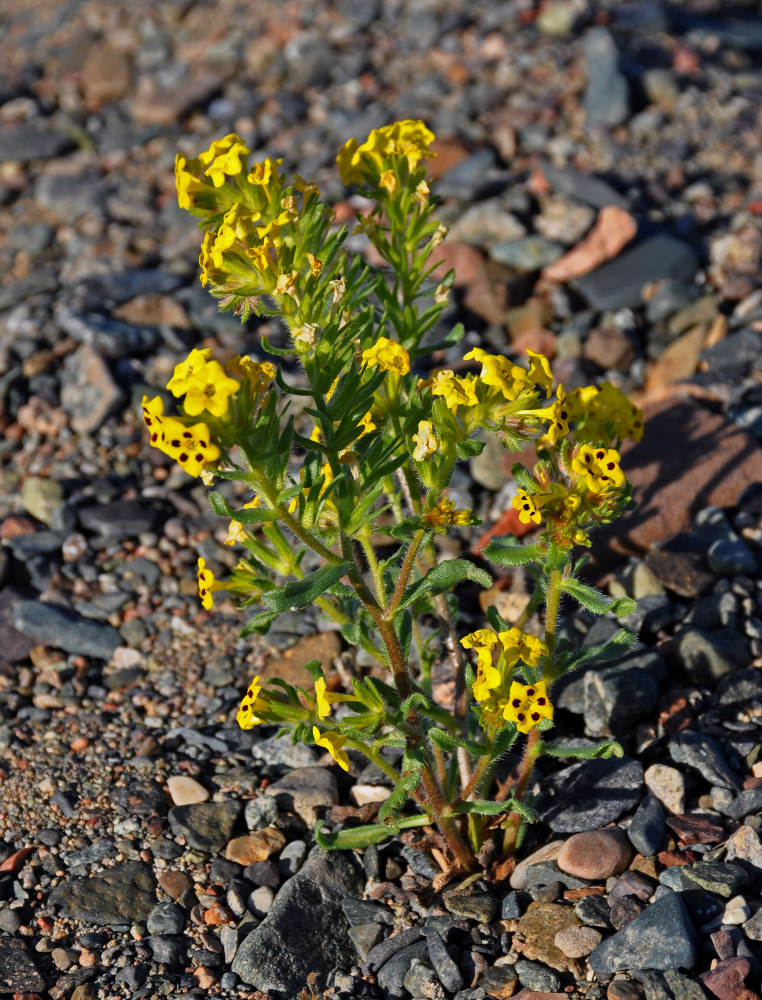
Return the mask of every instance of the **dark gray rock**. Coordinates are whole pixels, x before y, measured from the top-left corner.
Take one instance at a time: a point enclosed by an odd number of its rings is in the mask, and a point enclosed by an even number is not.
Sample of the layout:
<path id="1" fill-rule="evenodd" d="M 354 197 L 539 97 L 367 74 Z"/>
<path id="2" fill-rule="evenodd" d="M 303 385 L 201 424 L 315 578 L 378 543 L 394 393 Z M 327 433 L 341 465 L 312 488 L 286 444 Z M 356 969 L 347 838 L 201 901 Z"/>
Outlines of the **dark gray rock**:
<path id="1" fill-rule="evenodd" d="M 154 958 L 157 962 L 169 966 L 173 966 L 179 964 L 184 954 L 184 948 L 181 940 L 173 937 L 157 936 L 153 936 L 148 939 Z"/>
<path id="2" fill-rule="evenodd" d="M 12 161 L 26 163 L 38 160 L 46 160 L 55 158 L 73 148 L 73 142 L 70 137 L 59 132 L 43 122 L 30 122 L 10 127 L 5 125 L 0 133 L 0 162 Z"/>
<path id="3" fill-rule="evenodd" d="M 555 832 L 573 833 L 597 829 L 617 820 L 624 812 L 635 807 L 640 799 L 643 777 L 643 768 L 639 762 L 626 758 L 607 758 L 580 761 L 544 779 L 542 792 L 536 805 L 541 816 Z"/>
<path id="4" fill-rule="evenodd" d="M 518 977 L 514 967 L 510 965 L 489 967 L 480 981 L 482 991 L 491 997 L 510 997 L 515 993 L 518 982 Z M 458 993 L 458 997 L 469 997 L 473 995 L 467 990 L 462 994 Z"/>
<path id="5" fill-rule="evenodd" d="M 449 992 L 455 992 L 462 988 L 464 984 L 463 976 L 448 952 L 444 939 L 435 928 L 430 927 L 425 929 L 429 958 L 442 984 Z"/>
<path id="6" fill-rule="evenodd" d="M 762 813 L 762 789 L 758 788 L 749 788 L 742 791 L 730 804 L 726 809 L 722 810 L 725 814 L 736 820 L 740 820 L 753 813 Z"/>
<path id="7" fill-rule="evenodd" d="M 625 209 L 630 207 L 629 200 L 605 181 L 592 175 L 577 171 L 572 168 L 558 168 L 549 161 L 542 159 L 540 165 L 544 175 L 554 193 L 570 196 L 595 208 L 600 208 L 611 205 Z"/>
<path id="8" fill-rule="evenodd" d="M 121 969 L 117 974 L 115 978 L 115 982 L 124 984 L 128 989 L 133 990 L 139 989 L 145 982 L 148 976 L 149 968 L 146 964 L 140 964 L 128 966 Z"/>
<path id="9" fill-rule="evenodd" d="M 77 282 L 72 295 L 77 310 L 84 311 L 94 310 L 99 311 L 119 305 L 139 296 L 163 294 L 170 294 L 185 282 L 183 278 L 167 271 L 156 269 L 136 269 L 114 273 L 91 275 Z"/>
<path id="10" fill-rule="evenodd" d="M 0 991 L 4 993 L 20 993 L 28 991 L 38 992 L 46 990 L 46 983 L 38 970 L 33 957 L 28 951 L 25 942 L 17 938 L 0 937 Z"/>
<path id="11" fill-rule="evenodd" d="M 706 734 L 686 730 L 675 735 L 668 744 L 668 752 L 675 763 L 686 765 L 694 769 L 711 784 L 736 791 L 740 786 L 740 780 L 729 767 L 718 742 Z"/>
<path id="12" fill-rule="evenodd" d="M 679 280 L 688 280 L 692 278 L 699 266 L 698 256 L 690 245 L 665 233 L 660 233 L 643 240 L 576 282 L 577 288 L 592 306 L 601 311 L 634 308 L 642 305 L 641 292 L 645 284 L 667 278 Z"/>
<path id="13" fill-rule="evenodd" d="M 455 891 L 443 894 L 443 902 L 445 907 L 450 913 L 486 924 L 490 923 L 496 914 L 498 907 L 497 900 L 491 895 L 484 893 L 463 893 Z"/>
<path id="14" fill-rule="evenodd" d="M 158 903 L 151 911 L 147 920 L 147 929 L 150 935 L 177 935 L 182 932 L 185 921 L 182 909 L 174 903 L 168 901 Z"/>
<path id="15" fill-rule="evenodd" d="M 246 937 L 239 947 L 231 969 L 246 983 L 260 990 L 282 990 L 293 996 L 303 988 L 309 973 L 327 974 L 331 969 L 345 961 L 354 949 L 348 934 L 349 926 L 341 908 L 341 901 L 347 896 L 360 896 L 364 887 L 364 876 L 361 867 L 349 852 L 325 852 L 315 847 L 300 871 L 282 887 L 263 922 Z"/>
<path id="16" fill-rule="evenodd" d="M 358 957 L 361 962 L 365 962 L 372 948 L 378 944 L 381 939 L 383 932 L 381 925 L 376 923 L 353 924 L 349 929 L 349 936 L 355 948 Z"/>
<path id="17" fill-rule="evenodd" d="M 646 308 L 646 317 L 649 323 L 654 324 L 665 321 L 678 312 L 688 306 L 700 296 L 700 290 L 694 286 L 668 279 L 661 286 L 653 297 L 648 302 Z"/>
<path id="18" fill-rule="evenodd" d="M 623 736 L 629 732 L 656 707 L 659 696 L 659 685 L 651 671 L 637 666 L 631 666 L 626 661 L 585 673 L 584 702 L 585 731 L 592 736 L 614 735 Z"/>
<path id="19" fill-rule="evenodd" d="M 429 964 L 419 959 L 414 959 L 403 982 L 405 989 L 414 997 L 431 997 L 437 995 L 436 990 L 441 992 L 442 987 L 435 971 Z"/>
<path id="20" fill-rule="evenodd" d="M 546 886 L 557 882 L 568 889 L 586 887 L 592 883 L 588 880 L 582 879 L 561 870 L 555 861 L 542 861 L 530 866 L 526 871 L 526 884 L 528 889 L 532 889 L 538 886 Z"/>
<path id="21" fill-rule="evenodd" d="M 363 967 L 364 974 L 373 973 L 390 960 L 392 956 L 418 941 L 423 935 L 420 926 L 412 926 L 404 929 L 399 933 L 386 938 L 373 948 L 369 954 Z"/>
<path id="22" fill-rule="evenodd" d="M 218 802 L 209 802 L 173 807 L 169 810 L 168 818 L 171 830 L 175 836 L 183 834 L 189 846 L 211 853 L 222 852 L 230 839 L 235 823 L 241 811 L 242 803 L 232 800 L 226 800 Z"/>
<path id="23" fill-rule="evenodd" d="M 762 698 L 762 671 L 751 667 L 751 669 L 741 670 L 723 677 L 718 686 L 717 700 L 720 706 L 725 707 L 741 705 Z"/>
<path id="24" fill-rule="evenodd" d="M 14 611 L 14 627 L 39 643 L 45 643 L 72 653 L 109 660 L 117 647 L 121 645 L 121 639 L 117 630 L 109 625 L 84 618 L 68 610 L 38 601 L 25 600 L 16 604 Z"/>
<path id="25" fill-rule="evenodd" d="M 296 874 L 300 869 L 303 863 L 307 853 L 307 846 L 305 842 L 301 840 L 295 840 L 288 843 L 281 852 L 278 859 L 278 871 L 285 877 L 290 877 Z"/>
<path id="26" fill-rule="evenodd" d="M 71 868 L 83 865 L 89 865 L 108 857 L 113 857 L 115 850 L 115 843 L 112 837 L 103 837 L 83 849 L 63 852 L 63 859 L 67 867 Z"/>
<path id="27" fill-rule="evenodd" d="M 630 93 L 628 81 L 620 69 L 619 56 L 615 42 L 609 31 L 602 27 L 596 27 L 587 31 L 583 40 L 583 52 L 586 64 L 587 82 L 583 103 L 586 114 L 586 124 L 588 131 L 597 127 L 609 128 L 616 126 L 626 121 L 630 114 Z"/>
<path id="28" fill-rule="evenodd" d="M 629 922 L 619 931 L 596 948 L 589 957 L 589 963 L 599 979 L 607 979 L 617 971 L 649 969 L 693 968 L 698 958 L 698 948 L 696 932 L 683 902 L 678 893 L 671 893 L 658 900 Z"/>
<path id="29" fill-rule="evenodd" d="M 677 661 L 696 685 L 715 685 L 721 678 L 739 668 L 747 665 L 749 661 L 749 651 L 748 642 L 744 636 L 725 628 L 707 632 L 702 629 L 690 626 L 678 634 L 673 641 L 671 648 Z"/>
<path id="30" fill-rule="evenodd" d="M 403 846 L 400 850 L 401 855 L 407 862 L 414 874 L 430 879 L 436 878 L 441 873 L 441 869 L 434 863 L 429 853 L 424 851 L 417 850 L 408 846 Z"/>
<path id="31" fill-rule="evenodd" d="M 717 540 L 711 544 L 707 551 L 707 560 L 711 570 L 719 575 L 755 575 L 757 571 L 757 560 L 750 548 L 739 538 L 726 538 Z"/>
<path id="32" fill-rule="evenodd" d="M 520 984 L 530 990 L 541 993 L 552 993 L 559 990 L 562 982 L 561 977 L 556 971 L 538 962 L 520 959 L 514 965 Z"/>
<path id="33" fill-rule="evenodd" d="M 419 941 L 403 949 L 396 954 L 378 970 L 376 975 L 378 984 L 387 1000 L 402 1000 L 406 992 L 404 983 L 415 959 L 424 960 L 427 956 L 427 949 L 425 941 Z"/>
<path id="34" fill-rule="evenodd" d="M 659 850 L 665 831 L 665 818 L 663 806 L 659 800 L 650 795 L 645 797 L 638 807 L 630 825 L 627 830 L 628 837 L 635 848 L 643 857 L 648 857 L 654 854 Z"/>
<path id="35" fill-rule="evenodd" d="M 60 531 L 47 531 L 43 530 L 31 534 L 18 536 L 8 541 L 8 546 L 17 560 L 24 562 L 37 556 L 60 553 L 61 548 L 69 533 Z"/>
<path id="36" fill-rule="evenodd" d="M 601 929 L 610 930 L 612 926 L 610 918 L 610 907 L 605 897 L 590 895 L 579 900 L 574 907 L 575 913 L 585 925 Z"/>
<path id="37" fill-rule="evenodd" d="M 91 346 L 103 356 L 112 360 L 143 356 L 152 352 L 161 340 L 158 329 L 153 326 L 135 324 L 96 313 L 78 314 L 64 305 L 55 310 L 55 323 L 73 339 Z"/>
<path id="38" fill-rule="evenodd" d="M 373 923 L 383 924 L 391 926 L 394 922 L 393 914 L 390 909 L 380 903 L 358 899 L 347 895 L 341 902 L 342 909 L 351 926 Z"/>
<path id="39" fill-rule="evenodd" d="M 565 249 L 563 245 L 541 236 L 534 235 L 496 243 L 489 248 L 489 255 L 495 261 L 513 268 L 518 271 L 527 273 L 541 270 L 561 257 Z"/>
<path id="40" fill-rule="evenodd" d="M 102 925 L 118 925 L 146 921 L 155 903 L 155 880 L 151 867 L 141 862 L 125 862 L 110 869 L 102 875 L 91 878 L 74 878 L 54 888 L 50 896 L 50 903 L 57 908 L 62 916 L 75 920 Z"/>
<path id="41" fill-rule="evenodd" d="M 488 173 L 496 168 L 497 160 L 494 152 L 489 146 L 474 152 L 455 165 L 441 177 L 437 184 L 437 189 L 440 197 L 456 197 L 463 201 L 471 201 L 481 192 L 489 189 Z"/>
<path id="42" fill-rule="evenodd" d="M 521 917 L 525 911 L 525 906 L 518 891 L 514 890 L 507 893 L 502 902 L 501 907 L 501 919 L 517 919 Z"/>
<path id="43" fill-rule="evenodd" d="M 35 197 L 39 204 L 48 209 L 64 222 L 73 223 L 87 214 L 103 214 L 105 205 L 112 188 L 108 180 L 103 178 L 99 169 L 88 167 L 75 173 L 57 174 L 44 174 L 38 177 L 34 189 Z"/>
<path id="44" fill-rule="evenodd" d="M 690 889 L 702 889 L 726 899 L 729 899 L 748 886 L 750 882 L 749 874 L 739 865 L 701 860 L 695 864 L 673 866 L 666 869 L 659 876 L 660 883 L 678 892 Z"/>
<path id="45" fill-rule="evenodd" d="M 137 537 L 140 533 L 154 531 L 160 528 L 166 518 L 165 513 L 155 506 L 144 501 L 134 500 L 118 500 L 111 503 L 90 505 L 80 508 L 79 513 L 80 524 L 86 529 L 108 539 L 119 540 Z"/>
<path id="46" fill-rule="evenodd" d="M 701 352 L 701 358 L 707 365 L 713 376 L 734 381 L 745 377 L 762 356 L 762 334 L 750 328 L 746 328 L 725 337 L 722 342 Z"/>

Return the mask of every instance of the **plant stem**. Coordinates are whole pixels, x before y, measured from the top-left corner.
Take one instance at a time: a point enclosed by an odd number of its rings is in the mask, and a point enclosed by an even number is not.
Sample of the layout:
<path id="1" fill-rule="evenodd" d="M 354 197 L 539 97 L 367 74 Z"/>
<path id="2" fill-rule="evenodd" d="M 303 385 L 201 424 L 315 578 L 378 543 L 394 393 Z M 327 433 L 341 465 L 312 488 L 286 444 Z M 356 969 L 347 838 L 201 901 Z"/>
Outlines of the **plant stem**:
<path id="1" fill-rule="evenodd" d="M 561 593 L 562 571 L 554 569 L 550 571 L 546 600 L 545 625 L 545 635 L 544 640 L 548 650 L 543 672 L 544 679 L 552 681 L 554 679 L 555 661 L 555 646 L 557 622 Z"/>
<path id="2" fill-rule="evenodd" d="M 405 555 L 391 600 L 385 610 L 385 615 L 390 618 L 394 616 L 401 601 L 414 564 L 417 552 L 425 534 L 424 529 L 419 529 L 412 538 L 408 549 Z"/>
<path id="3" fill-rule="evenodd" d="M 387 603 L 386 589 L 383 577 L 375 551 L 366 530 L 358 537 L 362 547 L 374 581 L 377 599 L 383 608 Z"/>
<path id="4" fill-rule="evenodd" d="M 519 801 L 523 801 L 526 792 L 533 767 L 540 750 L 540 731 L 536 727 L 529 732 L 522 760 L 519 769 L 518 779 L 514 791 L 514 797 Z M 509 817 L 504 834 L 503 845 L 503 852 L 505 856 L 511 856 L 515 849 L 521 822 L 520 814 L 513 812 Z"/>

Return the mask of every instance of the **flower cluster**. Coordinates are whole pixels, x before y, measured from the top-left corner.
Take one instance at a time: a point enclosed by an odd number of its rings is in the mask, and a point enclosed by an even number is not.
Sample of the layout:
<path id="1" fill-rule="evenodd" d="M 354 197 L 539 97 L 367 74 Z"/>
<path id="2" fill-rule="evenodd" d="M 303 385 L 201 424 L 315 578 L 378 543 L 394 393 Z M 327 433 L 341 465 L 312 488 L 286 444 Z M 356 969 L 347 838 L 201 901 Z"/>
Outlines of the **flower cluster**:
<path id="1" fill-rule="evenodd" d="M 345 185 L 365 184 L 372 188 L 383 188 L 392 195 L 408 176 L 416 173 L 421 161 L 435 155 L 429 148 L 435 136 L 421 121 L 405 120 L 372 131 L 366 141 L 360 145 L 355 138 L 348 140 L 337 159 L 341 180 Z"/>
<path id="2" fill-rule="evenodd" d="M 474 651 L 478 670 L 471 690 L 484 728 L 494 734 L 504 728 L 506 722 L 515 724 L 519 732 L 527 733 L 543 719 L 553 720 L 553 708 L 548 698 L 546 686 L 541 680 L 528 685 L 521 684 L 515 677 L 516 671 L 537 670 L 543 657 L 548 655 L 548 647 L 540 639 L 515 627 L 498 632 L 485 628 L 464 636 L 460 641 L 463 647 Z"/>

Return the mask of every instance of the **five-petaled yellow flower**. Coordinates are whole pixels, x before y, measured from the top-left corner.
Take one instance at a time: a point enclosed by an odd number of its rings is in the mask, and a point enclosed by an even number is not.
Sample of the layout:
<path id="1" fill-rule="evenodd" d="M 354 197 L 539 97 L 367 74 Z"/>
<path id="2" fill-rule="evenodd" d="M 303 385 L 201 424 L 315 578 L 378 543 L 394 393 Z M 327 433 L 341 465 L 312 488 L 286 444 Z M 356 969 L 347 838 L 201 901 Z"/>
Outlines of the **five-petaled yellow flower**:
<path id="1" fill-rule="evenodd" d="M 412 435 L 412 439 L 416 444 L 413 454 L 413 458 L 416 462 L 420 462 L 430 455 L 436 452 L 439 446 L 432 421 L 422 420 L 419 423 L 417 433 Z"/>
<path id="2" fill-rule="evenodd" d="M 541 520 L 541 513 L 539 507 L 535 502 L 535 498 L 522 489 L 518 489 L 516 495 L 512 501 L 513 508 L 519 511 L 519 521 L 523 524 L 528 524 L 531 520 L 538 525 Z"/>
<path id="3" fill-rule="evenodd" d="M 504 711 L 504 718 L 508 721 L 514 722 L 521 733 L 526 734 L 532 729 L 543 719 L 553 720 L 553 707 L 548 697 L 545 682 L 540 681 L 534 684 L 525 685 L 515 680 L 511 685 L 508 703 Z"/>
<path id="4" fill-rule="evenodd" d="M 216 361 L 210 361 L 189 378 L 184 404 L 185 412 L 190 416 L 196 416 L 205 410 L 217 417 L 225 417 L 229 408 L 229 399 L 240 389 L 240 383 L 226 374 L 221 364 Z"/>
<path id="5" fill-rule="evenodd" d="M 201 599 L 203 608 L 207 610 L 212 609 L 213 603 L 212 592 L 217 590 L 224 589 L 224 585 L 216 580 L 212 571 L 206 567 L 205 559 L 199 556 L 197 572 L 199 595 Z"/>
<path id="6" fill-rule="evenodd" d="M 578 453 L 571 463 L 573 472 L 585 476 L 587 486 L 590 491 L 596 493 L 601 493 L 613 488 L 617 488 L 623 485 L 625 481 L 625 476 L 620 467 L 620 453 L 614 449 L 594 448 L 589 445 L 582 445 Z"/>
<path id="7" fill-rule="evenodd" d="M 240 157 L 248 155 L 249 150 L 242 139 L 234 133 L 230 134 L 219 140 L 215 140 L 207 151 L 199 155 L 198 159 L 206 168 L 206 174 L 212 182 L 215 188 L 221 187 L 225 182 L 226 176 L 235 176 L 241 173 L 243 168 Z"/>
<path id="8" fill-rule="evenodd" d="M 362 362 L 369 367 L 379 367 L 385 371 L 389 371 L 404 375 L 410 372 L 410 359 L 407 351 L 398 343 L 382 336 L 377 341 L 373 346 L 362 352 Z"/>
<path id="9" fill-rule="evenodd" d="M 265 707 L 264 703 L 260 702 L 258 697 L 262 688 L 259 684 L 259 674 L 253 678 L 242 701 L 238 712 L 236 716 L 236 720 L 241 729 L 247 730 L 253 728 L 254 725 L 260 724 L 263 720 L 256 715 L 255 710 L 258 706 L 261 709 Z"/>
<path id="10" fill-rule="evenodd" d="M 322 734 L 317 726 L 313 726 L 313 736 L 315 745 L 322 747 L 327 750 L 331 756 L 345 771 L 349 771 L 349 759 L 347 753 L 342 749 L 348 738 L 334 731 L 327 731 Z"/>
<path id="11" fill-rule="evenodd" d="M 477 386 L 476 376 L 470 375 L 464 377 L 456 376 L 452 370 L 440 370 L 428 381 L 433 394 L 443 396 L 447 405 L 454 413 L 459 405 L 470 407 L 479 403 L 476 390 Z"/>
<path id="12" fill-rule="evenodd" d="M 187 391 L 191 380 L 196 373 L 207 364 L 211 352 L 209 348 L 193 349 L 185 360 L 175 366 L 172 378 L 167 384 L 167 388 L 178 398 Z"/>

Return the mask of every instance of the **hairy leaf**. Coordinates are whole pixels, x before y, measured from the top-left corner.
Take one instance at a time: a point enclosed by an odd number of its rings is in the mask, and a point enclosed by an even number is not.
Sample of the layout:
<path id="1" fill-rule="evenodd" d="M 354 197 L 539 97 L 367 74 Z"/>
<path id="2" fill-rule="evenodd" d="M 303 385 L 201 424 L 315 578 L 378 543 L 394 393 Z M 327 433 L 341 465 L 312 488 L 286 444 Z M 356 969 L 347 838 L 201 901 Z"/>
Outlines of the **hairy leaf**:
<path id="1" fill-rule="evenodd" d="M 499 566 L 522 566 L 538 561 L 543 558 L 546 552 L 544 547 L 537 544 L 523 545 L 514 540 L 510 541 L 511 535 L 504 538 L 493 538 L 483 551 L 483 556 Z"/>
<path id="2" fill-rule="evenodd" d="M 353 564 L 347 561 L 334 565 L 327 565 L 309 574 L 300 580 L 288 583 L 283 587 L 263 595 L 263 603 L 276 611 L 281 612 L 299 608 L 306 607 L 325 592 L 352 568 Z"/>
<path id="3" fill-rule="evenodd" d="M 450 590 L 462 581 L 467 579 L 477 583 L 486 588 L 492 587 L 493 580 L 489 573 L 464 559 L 452 559 L 441 562 L 427 572 L 425 576 L 408 587 L 401 601 L 400 609 L 404 609 L 421 597 L 431 597 Z"/>
<path id="4" fill-rule="evenodd" d="M 626 597 L 615 599 L 606 596 L 600 591 L 573 578 L 562 580 L 561 588 L 588 610 L 596 614 L 602 615 L 609 611 L 613 612 L 618 617 L 625 617 L 635 611 L 637 604 L 632 598 Z"/>

